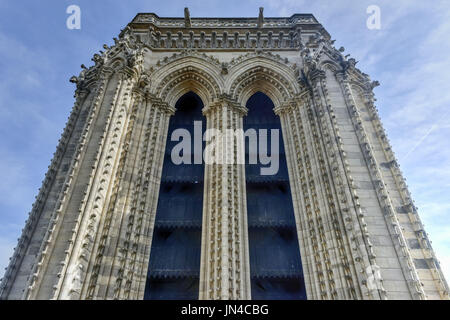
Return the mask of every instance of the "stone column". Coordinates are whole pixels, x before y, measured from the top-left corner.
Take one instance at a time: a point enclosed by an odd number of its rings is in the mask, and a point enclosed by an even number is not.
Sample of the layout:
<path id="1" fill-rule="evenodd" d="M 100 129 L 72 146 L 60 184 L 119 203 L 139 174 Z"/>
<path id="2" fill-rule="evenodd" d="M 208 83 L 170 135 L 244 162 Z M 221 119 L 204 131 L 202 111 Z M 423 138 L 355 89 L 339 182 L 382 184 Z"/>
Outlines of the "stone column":
<path id="1" fill-rule="evenodd" d="M 129 188 L 123 191 L 123 199 L 117 211 L 123 213 L 116 227 L 118 239 L 117 246 L 112 246 L 113 251 L 111 275 L 108 281 L 108 286 L 104 292 L 105 298 L 122 299 L 143 299 L 145 288 L 157 206 L 166 143 L 170 116 L 175 113 L 175 109 L 159 99 L 146 94 L 141 104 L 143 119 L 137 119 L 144 122 L 136 134 L 135 155 L 129 159 L 128 172 L 126 178 L 129 182 Z"/>
<path id="2" fill-rule="evenodd" d="M 100 131 L 92 129 L 91 133 L 96 136 L 99 142 L 94 161 L 91 165 L 91 173 L 86 167 L 84 172 L 89 178 L 89 185 L 82 195 L 78 193 L 79 199 L 75 198 L 72 206 L 63 209 L 77 214 L 71 230 L 67 233 L 70 246 L 65 251 L 65 258 L 59 263 L 62 267 L 60 281 L 55 287 L 54 298 L 63 299 L 78 299 L 93 298 L 96 286 L 94 279 L 99 275 L 98 259 L 101 259 L 101 255 L 93 255 L 104 246 L 105 239 L 101 233 L 107 216 L 106 211 L 112 195 L 113 184 L 120 172 L 120 158 L 125 145 L 124 141 L 127 128 L 130 123 L 130 116 L 135 97 L 131 92 L 138 78 L 132 69 L 124 66 L 112 76 L 111 85 L 108 91 L 108 98 L 102 103 L 103 111 L 101 118 L 106 120 Z"/>
<path id="3" fill-rule="evenodd" d="M 225 134 L 227 129 L 235 130 L 243 128 L 243 117 L 248 110 L 225 97 L 221 97 L 211 105 L 206 107 L 203 112 L 207 118 L 207 130 L 220 130 L 213 133 L 214 137 L 205 149 L 208 156 L 210 150 L 215 162 L 209 163 L 208 157 L 205 158 L 205 184 L 203 206 L 202 243 L 199 298 L 209 300 L 250 299 L 251 293 L 248 242 L 248 234 L 245 183 L 245 174 L 243 140 L 243 135 L 236 135 Z"/>
<path id="4" fill-rule="evenodd" d="M 287 141 L 286 153 L 293 196 L 294 211 L 296 216 L 297 228 L 308 299 L 346 299 L 357 298 L 358 294 L 355 289 L 354 278 L 347 256 L 341 230 L 343 227 L 338 215 L 341 204 L 333 187 L 329 180 L 331 175 L 330 169 L 327 165 L 324 143 L 317 127 L 316 118 L 312 111 L 310 95 L 306 90 L 302 96 L 295 99 L 290 103 L 276 109 L 281 119 L 283 134 Z"/>
<path id="5" fill-rule="evenodd" d="M 322 82 L 325 78 L 325 73 L 316 69 L 308 73 L 308 81 L 305 81 L 303 92 L 297 97 L 293 97 L 292 101 L 276 108 L 276 113 L 280 116 L 286 144 L 286 152 L 298 233 L 308 299 L 379 299 L 381 290 L 368 290 L 364 285 L 371 274 L 365 275 L 374 264 L 374 257 L 363 217 L 346 168 L 346 164 L 340 144 L 341 140 L 339 132 L 333 125 L 333 114 L 325 106 L 325 95 L 322 89 Z"/>
<path id="6" fill-rule="evenodd" d="M 291 126 L 290 121 L 295 105 L 289 103 L 275 108 L 275 112 L 280 118 L 285 148 L 288 171 L 295 217 L 302 265 L 307 297 L 310 299 L 320 296 L 320 290 L 317 284 L 317 268 L 313 261 L 315 247 L 312 246 L 311 229 L 307 227 L 307 221 L 305 215 L 303 214 L 306 210 L 304 199 L 302 192 L 302 172 L 299 171 L 299 167 L 297 161 L 300 154 L 300 146 L 297 135 L 295 135 Z"/>

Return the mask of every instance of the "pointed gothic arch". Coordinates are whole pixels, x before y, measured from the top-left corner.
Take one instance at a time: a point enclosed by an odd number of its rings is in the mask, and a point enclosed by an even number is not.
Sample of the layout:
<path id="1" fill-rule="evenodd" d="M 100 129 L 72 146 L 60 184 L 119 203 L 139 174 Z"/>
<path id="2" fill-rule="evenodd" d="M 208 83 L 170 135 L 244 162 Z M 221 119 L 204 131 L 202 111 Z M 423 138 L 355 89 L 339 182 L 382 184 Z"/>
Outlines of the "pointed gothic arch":
<path id="1" fill-rule="evenodd" d="M 268 96 L 277 107 L 288 101 L 300 92 L 297 82 L 295 65 L 285 64 L 272 58 L 256 56 L 235 64 L 230 69 L 230 74 L 226 81 L 226 90 L 232 98 L 236 99 L 240 105 L 245 105 L 249 98 L 258 91 L 262 92 Z"/>
<path id="2" fill-rule="evenodd" d="M 213 100 L 221 94 L 221 88 L 223 88 L 223 81 L 221 76 L 219 67 L 206 59 L 202 57 L 181 55 L 181 57 L 176 56 L 165 59 L 161 62 L 157 62 L 163 65 L 151 74 L 151 83 L 150 92 L 167 103 L 172 106 L 187 92 L 192 91 L 200 97 L 205 105 L 211 104 Z"/>

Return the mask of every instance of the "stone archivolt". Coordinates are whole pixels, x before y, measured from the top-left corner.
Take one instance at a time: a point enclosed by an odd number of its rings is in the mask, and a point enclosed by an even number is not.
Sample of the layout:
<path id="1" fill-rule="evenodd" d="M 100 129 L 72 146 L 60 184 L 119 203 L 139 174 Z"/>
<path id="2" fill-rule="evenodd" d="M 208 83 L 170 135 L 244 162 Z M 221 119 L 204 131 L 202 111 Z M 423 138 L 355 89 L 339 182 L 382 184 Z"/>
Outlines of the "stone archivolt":
<path id="1" fill-rule="evenodd" d="M 74 107 L 38 196 L 0 288 L 1 298 L 46 299 L 138 299 L 143 297 L 169 120 L 178 98 L 192 90 L 203 100 L 207 127 L 225 130 L 242 128 L 246 102 L 258 90 L 270 96 L 281 120 L 307 294 L 309 299 L 331 299 L 448 298 L 448 289 L 399 169 L 374 105 L 373 88 L 378 84 L 356 68 L 356 61 L 343 56 L 342 51 L 334 48 L 328 34 L 311 15 L 295 15 L 290 18 L 240 19 L 191 19 L 186 29 L 184 19 L 160 18 L 153 14 L 139 14 L 112 45 L 93 57 L 94 65 L 70 80 L 77 85 Z M 200 299 L 251 299 L 244 165 L 206 165 L 200 286 Z M 397 277 L 393 279 L 383 250 L 393 250 L 398 258 Z M 242 156 L 240 147 L 224 143 L 218 153 Z M 369 201 L 360 185 L 373 184 L 377 202 Z M 386 224 L 385 237 L 366 219 L 381 221 Z M 416 269 L 415 260 L 427 261 L 429 269 Z M 36 227 L 44 217 L 48 223 L 41 230 Z M 418 247 L 408 249 L 408 241 L 417 241 Z M 399 294 L 394 287 L 400 283 L 406 288 Z M 407 212 L 406 216 L 397 212 L 399 205 Z M 362 161 L 359 167 L 353 163 L 356 156 Z M 47 199 L 53 199 L 54 207 L 46 205 Z M 34 254 L 30 250 L 35 243 L 39 244 Z M 61 185 L 56 184 L 57 177 L 64 177 Z"/>

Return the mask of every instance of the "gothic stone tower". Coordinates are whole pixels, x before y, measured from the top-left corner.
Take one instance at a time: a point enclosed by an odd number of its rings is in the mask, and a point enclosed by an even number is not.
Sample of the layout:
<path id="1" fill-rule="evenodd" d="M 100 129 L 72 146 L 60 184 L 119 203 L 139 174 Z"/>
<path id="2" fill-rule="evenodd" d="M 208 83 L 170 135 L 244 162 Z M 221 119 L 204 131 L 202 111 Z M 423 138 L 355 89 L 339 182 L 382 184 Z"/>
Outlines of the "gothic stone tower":
<path id="1" fill-rule="evenodd" d="M 311 14 L 295 14 L 288 18 L 265 18 L 261 9 L 259 18 L 190 18 L 187 8 L 184 18 L 162 18 L 152 13 L 138 14 L 120 34 L 114 45 L 93 56 L 94 65 L 70 80 L 76 84 L 75 103 L 50 166 L 1 285 L 1 299 L 133 299 L 154 298 L 245 299 L 258 298 L 333 299 L 448 299 L 448 288 L 395 159 L 374 104 L 373 88 L 379 84 L 356 68 L 354 59 L 348 59 L 335 49 L 328 33 Z M 204 164 L 176 166 L 170 162 L 171 129 L 191 126 L 194 120 L 202 121 L 206 128 L 237 129 L 268 124 L 281 127 L 283 148 L 279 178 L 261 182 L 247 164 Z M 220 143 L 217 150 L 218 155 L 242 156 L 243 149 Z"/>

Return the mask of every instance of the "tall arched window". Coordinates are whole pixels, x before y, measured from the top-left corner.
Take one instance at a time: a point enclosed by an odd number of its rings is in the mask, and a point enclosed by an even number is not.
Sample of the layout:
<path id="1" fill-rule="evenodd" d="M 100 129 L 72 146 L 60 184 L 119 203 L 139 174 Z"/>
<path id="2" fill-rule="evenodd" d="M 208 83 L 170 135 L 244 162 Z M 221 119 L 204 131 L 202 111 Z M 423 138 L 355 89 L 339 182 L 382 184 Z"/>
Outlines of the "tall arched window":
<path id="1" fill-rule="evenodd" d="M 253 129 L 257 132 L 261 129 L 267 129 L 268 152 L 270 153 L 271 145 L 276 142 L 271 140 L 271 130 L 279 130 L 279 170 L 273 175 L 261 175 L 260 169 L 267 166 L 260 163 L 254 164 L 249 164 L 249 145 L 250 139 L 246 140 L 246 178 L 249 246 L 250 256 L 251 290 L 252 299 L 306 299 L 299 247 L 288 174 L 280 121 L 273 111 L 274 106 L 270 98 L 258 91 L 247 101 L 248 114 L 244 119 L 244 130 Z M 260 151 L 261 146 L 259 140 L 258 145 Z"/>
<path id="2" fill-rule="evenodd" d="M 171 140 L 172 133 L 177 129 L 186 129 L 190 132 L 190 136 L 194 138 L 194 121 L 202 121 L 202 130 L 206 129 L 205 120 L 202 114 L 203 102 L 194 92 L 188 92 L 177 101 L 175 114 L 170 120 L 157 209 L 144 299 L 198 299 L 200 263 L 203 190 L 204 164 L 195 164 L 191 153 L 191 164 L 174 164 L 171 158 L 172 148 L 180 142 Z"/>

